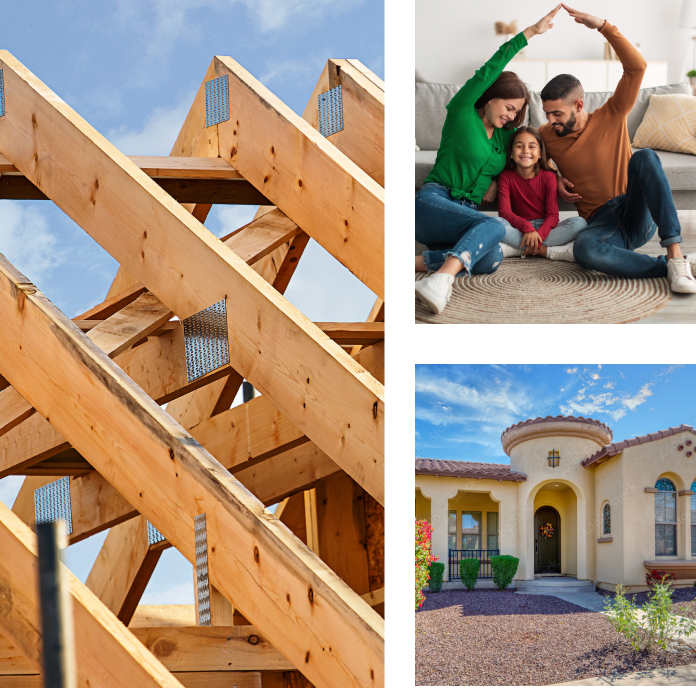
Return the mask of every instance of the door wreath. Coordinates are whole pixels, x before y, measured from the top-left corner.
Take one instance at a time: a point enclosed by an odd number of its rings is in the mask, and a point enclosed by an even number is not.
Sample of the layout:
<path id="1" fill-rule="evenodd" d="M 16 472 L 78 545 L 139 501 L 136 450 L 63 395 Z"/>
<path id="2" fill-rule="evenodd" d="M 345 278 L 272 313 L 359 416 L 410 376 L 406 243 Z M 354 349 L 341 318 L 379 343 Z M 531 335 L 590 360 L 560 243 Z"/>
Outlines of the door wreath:
<path id="1" fill-rule="evenodd" d="M 554 529 L 551 523 L 546 523 L 540 527 L 541 537 L 550 538 L 554 535 Z"/>

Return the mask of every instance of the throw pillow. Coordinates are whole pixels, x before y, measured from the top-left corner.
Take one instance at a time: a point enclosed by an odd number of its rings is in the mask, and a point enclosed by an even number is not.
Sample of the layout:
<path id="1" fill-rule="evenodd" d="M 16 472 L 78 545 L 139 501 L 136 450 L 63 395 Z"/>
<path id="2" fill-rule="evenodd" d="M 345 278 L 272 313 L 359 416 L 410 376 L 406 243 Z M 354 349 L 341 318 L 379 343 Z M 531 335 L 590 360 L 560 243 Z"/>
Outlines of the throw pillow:
<path id="1" fill-rule="evenodd" d="M 648 148 L 696 155 L 696 97 L 678 94 L 668 95 L 651 95 L 648 108 L 633 141 L 633 146 L 637 148 Z"/>

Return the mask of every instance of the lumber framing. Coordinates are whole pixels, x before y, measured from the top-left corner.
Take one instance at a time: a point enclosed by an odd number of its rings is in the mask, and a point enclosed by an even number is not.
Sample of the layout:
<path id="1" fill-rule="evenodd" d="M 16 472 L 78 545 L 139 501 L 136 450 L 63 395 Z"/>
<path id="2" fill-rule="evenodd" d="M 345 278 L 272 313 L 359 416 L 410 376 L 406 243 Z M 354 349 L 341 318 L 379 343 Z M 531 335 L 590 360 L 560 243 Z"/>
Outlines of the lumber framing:
<path id="1" fill-rule="evenodd" d="M 181 685 L 164 667 L 70 572 L 65 570 L 73 609 L 75 637 L 77 678 L 80 685 L 100 685 L 106 679 L 110 685 L 131 688 L 136 685 L 175 688 Z M 35 672 L 41 671 L 41 655 L 40 615 L 38 595 L 38 569 L 36 536 L 6 507 L 0 503 L 0 543 L 3 553 L 0 563 L 0 577 L 6 590 L 0 624 L 3 634 L 28 662 Z"/>
<path id="2" fill-rule="evenodd" d="M 85 456 L 110 483 L 160 530 L 190 561 L 193 557 L 193 516 L 202 512 L 208 513 L 208 540 L 212 554 L 209 565 L 210 581 L 253 623 L 264 629 L 270 641 L 311 681 L 322 684 L 370 686 L 383 683 L 383 620 L 324 564 L 308 551 L 213 459 L 137 387 L 21 274 L 3 260 L 0 269 L 0 309 L 5 315 L 5 325 L 0 332 L 0 372 L 43 415 Z M 283 601 L 289 599 L 294 614 L 288 615 Z M 72 414 L 89 420 L 86 424 L 77 423 Z M 13 344 L 22 341 L 22 350 Z"/>
<path id="3" fill-rule="evenodd" d="M 269 199 L 380 297 L 384 299 L 384 250 L 383 237 L 384 189 L 358 166 L 275 96 L 231 57 L 214 57 L 216 77 L 228 76 L 230 100 L 230 120 L 217 125 L 220 157 L 226 160 Z"/>
<path id="4" fill-rule="evenodd" d="M 29 178 L 181 319 L 224 299 L 227 304 L 231 365 L 248 379 L 345 470 L 361 483 L 378 501 L 383 502 L 383 387 L 228 249 L 83 120 L 6 51 L 0 51 L 0 66 L 4 72 L 6 91 L 15 93 L 14 105 L 0 120 L 0 150 Z M 373 243 L 379 242 L 382 217 L 376 200 L 364 205 L 371 208 Z M 236 102 L 235 78 L 245 70 L 228 60 L 220 70 L 230 75 L 230 100 Z M 304 132 L 320 151 L 327 143 L 299 117 L 293 128 Z M 375 181 L 368 179 L 351 187 L 361 192 L 349 202 L 362 212 L 363 208 L 357 201 Z M 273 348 L 265 348 L 260 336 L 259 328 L 274 332 Z M 278 369 L 297 371 L 294 375 L 280 378 L 275 374 Z M 256 180 L 241 166 L 234 166 L 253 184 Z M 325 155 L 336 168 L 335 150 Z M 357 167 L 346 158 L 339 167 Z M 358 168 L 352 178 L 366 175 Z M 82 187 L 74 183 L 77 178 L 84 180 Z M 124 195 L 131 199 L 127 205 L 122 202 Z M 239 99 L 249 99 L 248 90 Z M 215 58 L 216 69 L 223 63 Z M 226 126 L 219 124 L 220 135 Z"/>

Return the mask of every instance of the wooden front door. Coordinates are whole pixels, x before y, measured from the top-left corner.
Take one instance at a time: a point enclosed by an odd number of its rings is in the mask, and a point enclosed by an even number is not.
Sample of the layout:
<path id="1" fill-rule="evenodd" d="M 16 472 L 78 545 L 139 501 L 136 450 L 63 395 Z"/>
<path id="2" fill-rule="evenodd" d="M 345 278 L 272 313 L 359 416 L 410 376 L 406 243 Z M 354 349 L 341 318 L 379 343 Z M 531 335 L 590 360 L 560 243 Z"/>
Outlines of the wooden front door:
<path id="1" fill-rule="evenodd" d="M 546 506 L 538 509 L 535 515 L 535 573 L 561 573 L 560 528 L 560 518 L 558 512 L 551 507 Z M 550 537 L 546 537 L 541 533 L 543 528 Z"/>

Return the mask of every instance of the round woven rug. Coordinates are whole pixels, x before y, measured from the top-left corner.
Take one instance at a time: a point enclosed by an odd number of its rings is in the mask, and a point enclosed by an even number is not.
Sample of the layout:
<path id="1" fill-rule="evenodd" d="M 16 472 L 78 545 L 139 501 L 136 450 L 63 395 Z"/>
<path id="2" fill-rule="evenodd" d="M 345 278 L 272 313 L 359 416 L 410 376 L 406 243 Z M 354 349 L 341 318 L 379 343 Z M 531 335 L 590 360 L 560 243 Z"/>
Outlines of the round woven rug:
<path id="1" fill-rule="evenodd" d="M 575 263 L 534 258 L 530 259 L 513 258 L 505 260 L 494 274 L 455 279 L 452 296 L 448 305 L 440 315 L 435 315 L 416 300 L 416 320 L 429 323 L 489 323 L 493 324 L 550 323 L 628 323 L 645 317 L 659 310 L 669 302 L 671 294 L 666 278 L 636 279 L 621 278 L 586 270 Z M 416 273 L 416 280 L 424 278 L 426 273 Z"/>

